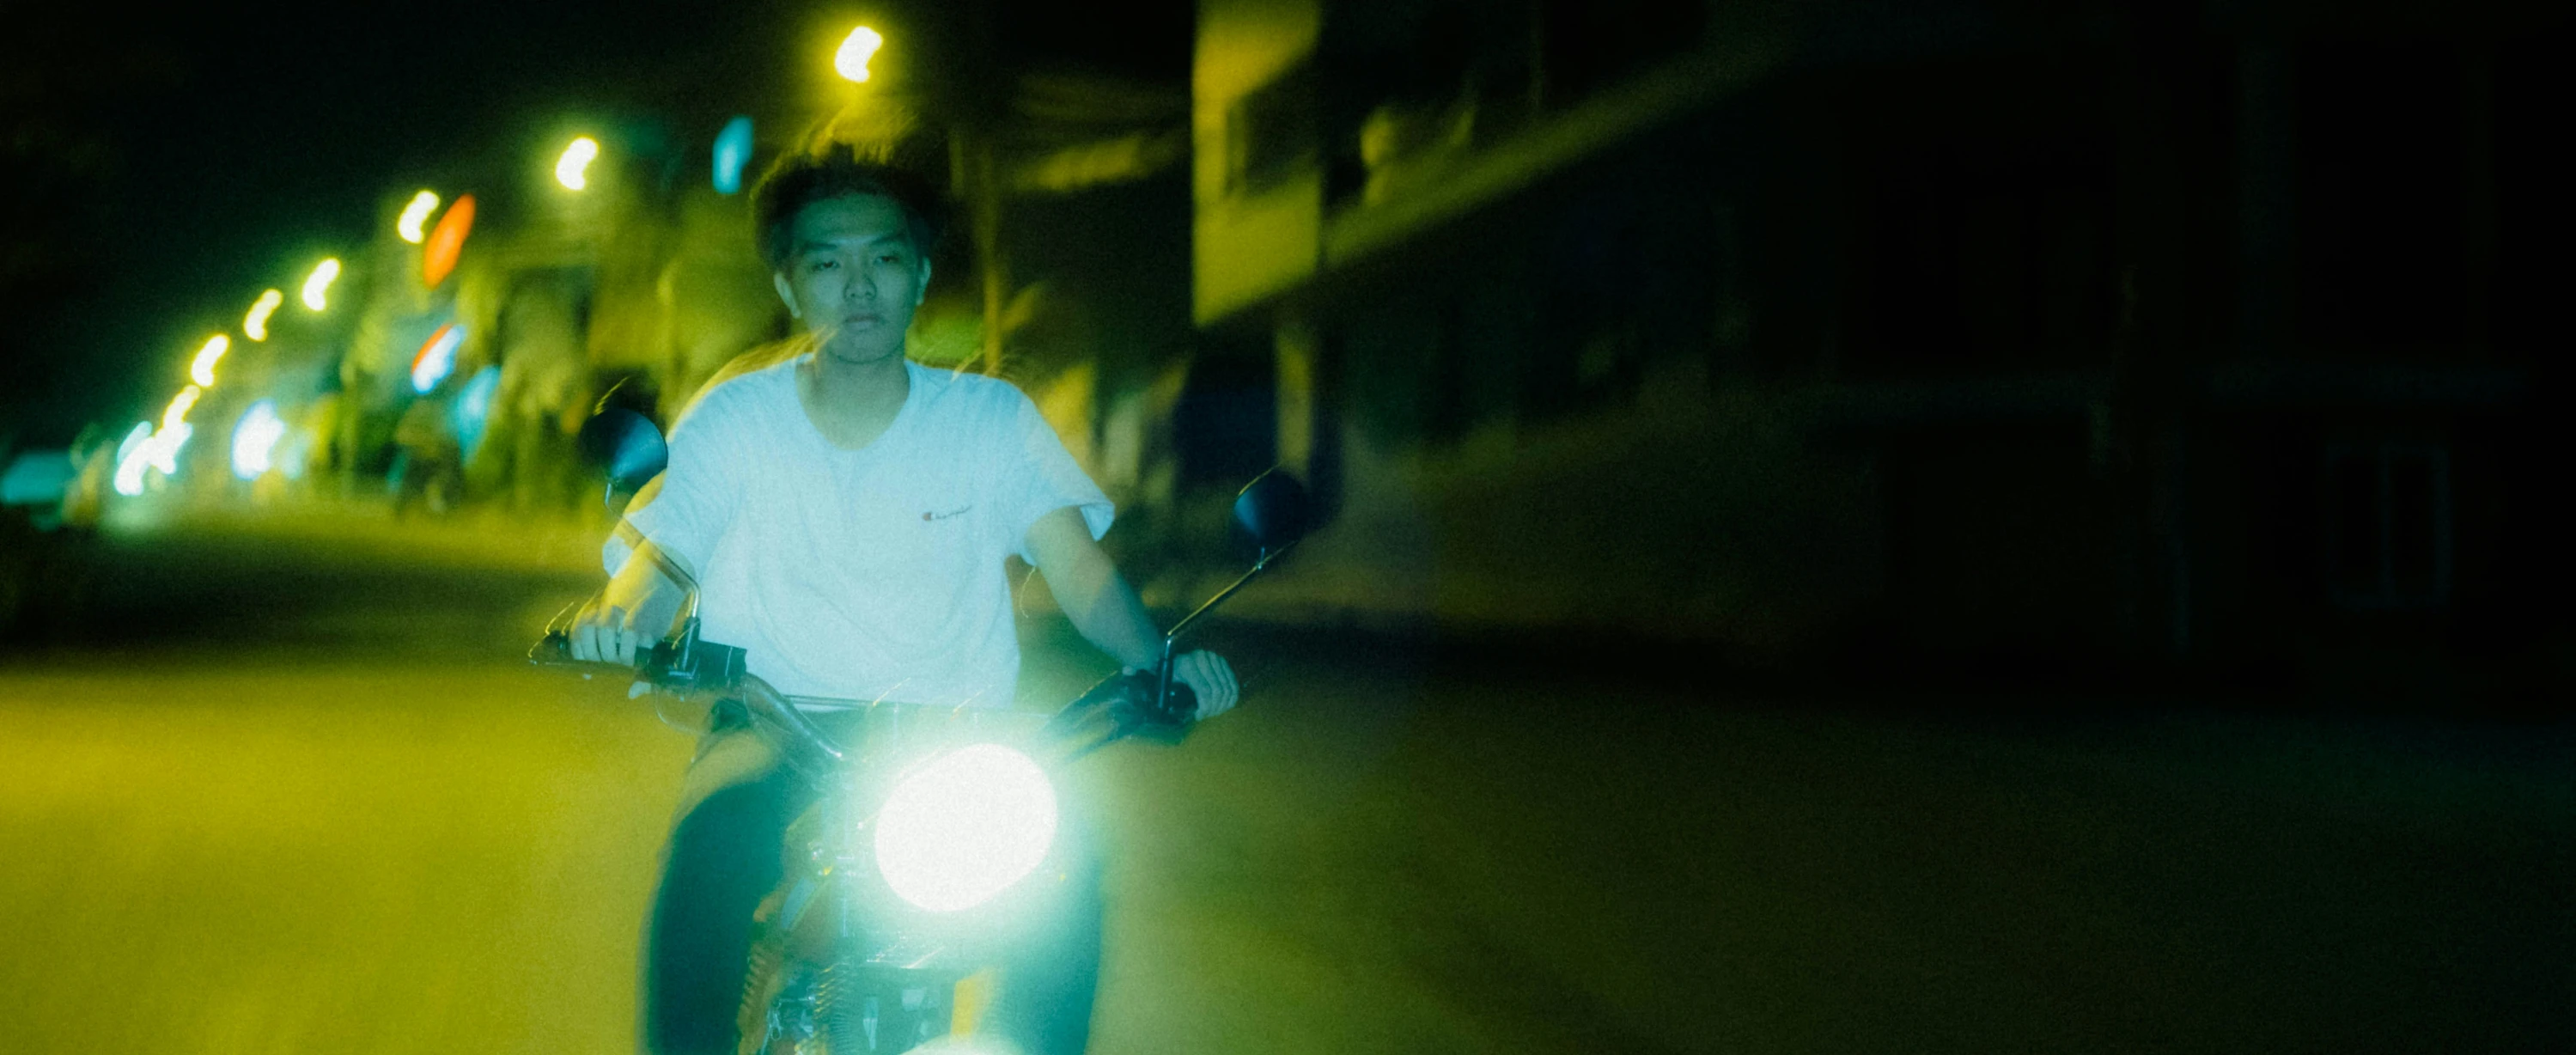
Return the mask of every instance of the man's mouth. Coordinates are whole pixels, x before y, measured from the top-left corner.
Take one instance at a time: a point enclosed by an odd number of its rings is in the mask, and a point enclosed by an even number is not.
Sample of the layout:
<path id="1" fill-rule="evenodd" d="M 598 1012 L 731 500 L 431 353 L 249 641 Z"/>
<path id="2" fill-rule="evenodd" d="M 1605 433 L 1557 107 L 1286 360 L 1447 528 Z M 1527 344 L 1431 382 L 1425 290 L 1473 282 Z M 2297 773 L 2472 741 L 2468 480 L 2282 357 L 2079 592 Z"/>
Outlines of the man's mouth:
<path id="1" fill-rule="evenodd" d="M 876 313 L 859 313 L 844 317 L 844 327 L 856 329 L 873 328 L 884 324 L 884 317 Z"/>

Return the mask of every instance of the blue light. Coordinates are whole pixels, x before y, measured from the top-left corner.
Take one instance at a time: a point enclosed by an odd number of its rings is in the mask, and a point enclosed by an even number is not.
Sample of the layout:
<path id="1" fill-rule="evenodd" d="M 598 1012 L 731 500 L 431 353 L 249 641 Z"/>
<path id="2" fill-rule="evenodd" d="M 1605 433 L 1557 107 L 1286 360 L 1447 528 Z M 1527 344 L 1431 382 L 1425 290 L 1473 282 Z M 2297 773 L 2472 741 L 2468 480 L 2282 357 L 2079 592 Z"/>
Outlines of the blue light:
<path id="1" fill-rule="evenodd" d="M 736 116 L 726 124 L 716 139 L 713 150 L 713 185 L 720 194 L 731 195 L 741 190 L 743 172 L 753 152 L 753 122 L 748 116 Z"/>
<path id="2" fill-rule="evenodd" d="M 500 371 L 497 366 L 487 365 L 475 373 L 461 388 L 451 406 L 449 423 L 464 456 L 470 458 L 478 447 L 484 433 L 500 380 Z"/>

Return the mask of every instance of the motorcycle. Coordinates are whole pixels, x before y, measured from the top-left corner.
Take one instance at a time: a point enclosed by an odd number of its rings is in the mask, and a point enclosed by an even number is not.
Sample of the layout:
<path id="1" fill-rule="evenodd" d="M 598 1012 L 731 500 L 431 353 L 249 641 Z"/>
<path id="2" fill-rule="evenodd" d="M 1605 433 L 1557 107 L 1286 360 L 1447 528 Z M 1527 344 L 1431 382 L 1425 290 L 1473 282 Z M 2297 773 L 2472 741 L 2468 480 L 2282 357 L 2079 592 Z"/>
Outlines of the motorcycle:
<path id="1" fill-rule="evenodd" d="M 1178 738 L 1198 708 L 1194 693 L 1171 676 L 1177 644 L 1211 612 L 1292 550 L 1307 529 L 1307 495 L 1294 476 L 1274 468 L 1244 487 L 1233 504 L 1234 523 L 1257 553 L 1249 569 L 1165 633 L 1154 669 L 1105 678 L 1040 723 L 1015 723 L 1008 712 L 845 700 L 851 731 L 837 736 L 744 669 L 745 651 L 700 637 L 692 595 L 667 636 L 635 668 L 573 660 L 566 628 L 552 625 L 529 655 L 539 665 L 613 671 L 674 695 L 712 694 L 738 704 L 796 777 L 812 786 L 814 803 L 786 829 L 784 879 L 758 909 L 740 1019 L 741 1055 L 1017 1050 L 990 1027 L 1010 985 L 995 968 L 1050 920 L 1074 911 L 1088 864 L 1054 777 L 1074 761 L 1127 737 Z M 665 459 L 659 431 L 639 415 L 614 410 L 585 429 L 584 443 L 608 465 L 610 503 L 659 474 Z"/>

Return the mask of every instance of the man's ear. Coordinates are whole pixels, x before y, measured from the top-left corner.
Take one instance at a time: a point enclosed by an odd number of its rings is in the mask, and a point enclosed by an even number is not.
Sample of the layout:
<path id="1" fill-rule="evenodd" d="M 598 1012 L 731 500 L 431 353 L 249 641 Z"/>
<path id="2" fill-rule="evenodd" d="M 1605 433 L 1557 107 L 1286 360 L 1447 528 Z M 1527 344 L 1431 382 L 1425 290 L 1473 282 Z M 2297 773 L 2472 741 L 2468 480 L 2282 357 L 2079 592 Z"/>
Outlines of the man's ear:
<path id="1" fill-rule="evenodd" d="M 926 294 L 932 278 L 932 263 L 925 257 L 921 261 L 920 274 L 920 279 L 916 287 L 916 298 L 914 307 L 916 311 L 926 299 Z"/>
<path id="2" fill-rule="evenodd" d="M 794 295 L 793 288 L 784 272 L 773 271 L 773 286 L 785 305 L 791 317 L 801 319 L 801 312 Z"/>

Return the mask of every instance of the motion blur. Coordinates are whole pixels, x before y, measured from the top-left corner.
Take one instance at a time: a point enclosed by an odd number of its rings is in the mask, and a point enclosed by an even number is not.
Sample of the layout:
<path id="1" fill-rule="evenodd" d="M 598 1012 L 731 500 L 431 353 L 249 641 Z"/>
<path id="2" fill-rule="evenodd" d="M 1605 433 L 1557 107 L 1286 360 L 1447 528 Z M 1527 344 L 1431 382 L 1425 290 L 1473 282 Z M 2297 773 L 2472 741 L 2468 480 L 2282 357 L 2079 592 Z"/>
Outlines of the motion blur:
<path id="1" fill-rule="evenodd" d="M 2556 326 L 2570 211 L 2554 84 L 2570 22 L 2562 4 L 2370 5 L 1637 0 L 1155 0 L 1104 7 L 1003 0 L 523 7 L 476 0 L 439 11 L 125 13 L 17 4 L 0 21 L 0 760 L 0 1049 L 372 1052 L 631 1048 L 638 926 L 705 700 L 629 700 L 626 681 L 526 670 L 526 644 L 599 583 L 601 548 L 633 494 L 583 424 L 619 410 L 667 432 L 710 384 L 793 353 L 796 333 L 755 238 L 751 183 L 782 153 L 835 150 L 904 167 L 954 203 L 903 346 L 917 363 L 1017 385 L 1118 510 L 1104 545 L 1166 625 L 1246 564 L 1228 516 L 1241 483 L 1278 467 L 1312 489 L 1313 535 L 1204 631 L 1244 674 L 1240 712 L 1179 744 L 1119 744 L 1049 777 L 1099 808 L 1107 924 L 1092 1051 L 2517 1050 L 2547 1046 L 2576 968 L 2570 704 L 2576 697 L 2576 528 L 2555 497 L 2574 389 Z M 1022 710 L 1046 710 L 1116 672 L 1016 564 Z"/>

